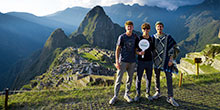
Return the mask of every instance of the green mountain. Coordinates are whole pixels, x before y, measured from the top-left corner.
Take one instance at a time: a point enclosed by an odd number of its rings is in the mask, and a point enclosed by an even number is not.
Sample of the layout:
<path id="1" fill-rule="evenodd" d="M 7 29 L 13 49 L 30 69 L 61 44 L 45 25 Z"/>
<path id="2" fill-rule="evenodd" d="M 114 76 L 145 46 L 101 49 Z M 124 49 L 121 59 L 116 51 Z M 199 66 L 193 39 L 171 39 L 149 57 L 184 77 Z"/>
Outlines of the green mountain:
<path id="1" fill-rule="evenodd" d="M 113 23 L 109 17 L 107 16 L 102 7 L 98 6 L 95 7 L 89 11 L 77 30 L 72 36 L 73 36 L 76 34 L 81 34 L 85 36 L 87 41 L 93 46 L 97 46 L 101 48 L 112 49 L 116 48 L 115 47 L 115 43 L 119 35 L 124 32 L 124 29 L 122 28 L 118 25 Z"/>
<path id="2" fill-rule="evenodd" d="M 43 49 L 38 53 L 34 53 L 39 55 L 32 55 L 37 57 L 32 57 L 25 59 L 27 60 L 21 61 L 22 67 L 23 68 L 13 68 L 17 71 L 15 82 L 14 80 L 13 88 L 19 88 L 23 86 L 24 84 L 28 84 L 30 80 L 31 80 L 37 76 L 42 74 L 46 72 L 49 67 L 56 57 L 59 56 L 62 51 L 67 47 L 78 48 L 83 45 L 85 47 L 86 45 L 94 47 L 96 47 L 113 50 L 115 47 L 117 37 L 124 32 L 124 28 L 123 28 L 118 25 L 113 23 L 110 18 L 106 15 L 102 7 L 99 6 L 95 7 L 90 11 L 89 11 L 87 15 L 84 19 L 77 31 L 68 37 L 65 34 L 62 30 L 63 29 L 58 29 L 53 32 L 48 39 L 45 44 Z M 105 61 L 105 59 L 108 59 L 107 55 L 106 55 L 99 59 L 92 57 L 91 56 L 87 59 L 90 61 L 93 59 L 98 61 L 101 59 Z M 105 65 L 106 66 L 112 66 L 112 62 L 111 64 Z M 88 54 L 89 53 L 84 53 L 86 54 L 82 56 L 87 56 Z M 109 61 L 107 62 L 111 61 L 113 60 L 107 60 Z"/>
<path id="3" fill-rule="evenodd" d="M 181 41 L 179 44 L 181 48 L 182 52 L 181 56 L 184 56 L 185 53 L 193 52 L 198 51 L 202 51 L 200 50 L 204 49 L 207 44 L 220 43 L 220 38 L 219 40 L 218 35 L 220 27 L 220 15 L 219 17 L 220 12 L 217 10 L 220 10 L 219 6 L 220 4 L 220 2 L 217 0 L 209 0 L 211 1 L 206 0 L 205 2 L 198 6 L 193 8 L 192 9 L 194 13 L 188 17 L 186 19 L 185 25 L 188 29 L 188 34 L 186 39 Z"/>
<path id="4" fill-rule="evenodd" d="M 27 58 L 26 60 L 20 62 L 23 63 L 23 68 L 13 68 L 15 69 L 19 69 L 15 71 L 18 71 L 17 76 L 14 82 L 16 82 L 13 84 L 13 88 L 18 88 L 22 85 L 29 82 L 29 80 L 34 78 L 36 76 L 41 74 L 46 71 L 46 70 L 50 65 L 55 57 L 60 54 L 61 51 L 70 44 L 70 42 L 69 38 L 65 35 L 64 31 L 60 29 L 56 29 L 50 36 L 46 42 L 43 49 L 39 52 L 33 54 L 34 57 Z M 71 43 L 73 46 L 74 44 L 75 43 Z M 37 53 L 38 55 L 38 56 L 36 55 Z"/>

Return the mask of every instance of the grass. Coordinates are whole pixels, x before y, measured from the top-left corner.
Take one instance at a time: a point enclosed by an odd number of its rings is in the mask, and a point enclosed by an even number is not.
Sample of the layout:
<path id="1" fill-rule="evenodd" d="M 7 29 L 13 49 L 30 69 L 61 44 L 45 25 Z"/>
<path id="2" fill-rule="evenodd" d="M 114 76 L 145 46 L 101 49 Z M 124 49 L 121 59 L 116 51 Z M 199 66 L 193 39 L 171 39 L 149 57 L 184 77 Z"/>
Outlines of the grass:
<path id="1" fill-rule="evenodd" d="M 114 68 L 114 65 L 107 65 L 106 61 L 102 61 L 100 60 L 101 58 L 101 54 L 100 52 L 97 56 L 93 56 L 95 55 L 97 51 L 95 50 L 91 51 L 90 53 L 82 52 L 80 54 L 82 57 L 87 59 L 91 61 L 91 60 L 96 62 L 105 67 L 106 68 Z"/>
<path id="2" fill-rule="evenodd" d="M 200 67 L 206 74 L 215 73 L 220 72 L 214 68 L 210 65 L 201 65 Z"/>
<path id="3" fill-rule="evenodd" d="M 84 52 L 86 53 L 81 53 L 82 57 L 85 58 L 97 61 L 99 60 L 94 56 L 92 54 L 88 53 Z"/>
<path id="4" fill-rule="evenodd" d="M 142 90 L 141 98 L 140 102 L 135 102 L 128 104 L 123 98 L 125 87 L 125 81 L 123 80 L 124 85 L 122 83 L 119 97 L 119 101 L 113 106 L 108 105 L 108 101 L 113 95 L 113 86 L 105 87 L 96 86 L 92 87 L 83 87 L 75 88 L 71 90 L 64 90 L 60 91 L 50 90 L 35 92 L 27 92 L 15 94 L 9 96 L 9 107 L 14 110 L 30 109 L 34 108 L 35 109 L 49 109 L 53 108 L 60 109 L 87 109 L 91 108 L 96 109 L 185 109 L 220 109 L 219 101 L 220 93 L 220 73 L 207 74 L 199 75 L 200 76 L 192 75 L 188 75 L 184 76 L 183 80 L 183 84 L 180 89 L 178 86 L 179 77 L 173 77 L 174 92 L 175 98 L 180 104 L 182 106 L 178 107 L 172 107 L 170 104 L 166 103 L 166 97 L 167 92 L 166 85 L 166 81 L 163 73 L 162 72 L 161 81 L 161 91 L 163 95 L 160 100 L 156 100 L 152 102 L 147 101 L 144 97 L 145 85 L 145 81 L 142 81 L 142 85 L 141 92 Z M 134 98 L 135 96 L 135 82 L 131 89 L 131 97 Z M 2 108 L 4 103 L 4 98 L 5 97 L 1 96 L 0 103 L 0 108 Z M 153 89 L 154 85 L 152 82 L 151 94 L 155 93 Z M 123 79 L 126 79 L 126 74 Z"/>
<path id="5" fill-rule="evenodd" d="M 182 58 L 182 60 L 184 60 L 192 64 L 195 64 L 192 59 L 186 58 Z"/>
<path id="6" fill-rule="evenodd" d="M 110 80 L 114 80 L 114 77 L 109 76 L 105 76 L 101 75 L 103 76 L 99 75 L 90 75 L 90 77 L 94 78 L 97 79 L 95 78 L 100 78 Z"/>
<path id="7" fill-rule="evenodd" d="M 220 54 L 214 57 L 217 58 L 215 59 L 220 60 Z"/>

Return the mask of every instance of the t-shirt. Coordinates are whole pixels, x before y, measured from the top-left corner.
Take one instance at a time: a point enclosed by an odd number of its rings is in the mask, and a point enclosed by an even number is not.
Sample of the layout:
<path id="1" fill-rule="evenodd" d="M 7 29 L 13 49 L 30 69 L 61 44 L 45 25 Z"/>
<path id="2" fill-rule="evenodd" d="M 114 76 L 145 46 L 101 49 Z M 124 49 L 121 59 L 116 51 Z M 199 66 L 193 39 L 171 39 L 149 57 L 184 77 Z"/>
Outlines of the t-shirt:
<path id="1" fill-rule="evenodd" d="M 141 52 L 142 51 L 138 45 L 140 41 L 140 40 L 144 39 L 148 40 L 150 45 L 148 49 L 145 50 L 144 58 L 142 58 L 142 55 L 138 55 L 138 61 L 152 61 L 152 57 L 153 57 L 152 53 L 154 48 L 154 37 L 150 36 L 148 39 L 143 37 L 144 36 L 140 36 L 140 38 L 141 39 L 137 40 L 136 46 L 138 50 L 138 52 Z"/>
<path id="2" fill-rule="evenodd" d="M 127 36 L 126 33 L 123 33 L 123 34 L 119 36 L 117 43 L 117 46 L 120 46 L 121 48 L 119 60 L 120 61 L 132 63 L 136 61 L 136 55 L 135 51 L 136 47 L 136 43 L 135 45 L 137 39 L 138 39 L 136 34 L 132 33 L 132 35 L 131 36 Z"/>

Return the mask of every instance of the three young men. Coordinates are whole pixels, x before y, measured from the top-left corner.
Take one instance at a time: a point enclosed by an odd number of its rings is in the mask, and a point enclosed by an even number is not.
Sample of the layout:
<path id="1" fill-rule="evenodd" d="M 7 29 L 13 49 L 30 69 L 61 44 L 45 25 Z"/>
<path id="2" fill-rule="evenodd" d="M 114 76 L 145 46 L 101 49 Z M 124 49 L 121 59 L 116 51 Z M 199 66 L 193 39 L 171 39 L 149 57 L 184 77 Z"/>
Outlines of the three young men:
<path id="1" fill-rule="evenodd" d="M 127 101 L 128 102 L 132 102 L 132 100 L 129 95 L 129 92 L 131 87 L 133 74 L 134 72 L 136 57 L 135 53 L 137 48 L 139 50 L 137 53 L 139 56 L 143 54 L 145 59 L 138 58 L 138 64 L 137 77 L 136 86 L 137 94 L 135 98 L 135 101 L 139 100 L 140 96 L 140 90 L 141 78 L 143 74 L 143 71 L 145 68 L 146 72 L 146 96 L 148 100 L 157 99 L 160 97 L 160 71 L 164 71 L 166 75 L 168 94 L 167 102 L 171 103 L 174 106 L 179 106 L 179 104 L 174 100 L 173 95 L 172 78 L 173 66 L 173 59 L 175 58 L 176 48 L 176 43 L 173 38 L 169 35 L 163 33 L 164 26 L 162 22 L 158 21 L 155 25 L 157 33 L 155 34 L 154 34 L 153 38 L 149 36 L 150 26 L 149 24 L 145 23 L 142 25 L 142 29 L 143 35 L 139 38 L 143 39 L 147 39 L 150 43 L 150 48 L 145 51 L 146 52 L 140 51 L 140 50 L 138 46 L 139 41 L 140 41 L 132 31 L 133 31 L 133 24 L 131 21 L 127 21 L 125 24 L 126 33 L 123 34 L 119 36 L 116 49 L 115 56 L 116 62 L 115 66 L 117 69 L 117 76 L 114 89 L 114 94 L 113 98 L 109 101 L 109 104 L 113 104 L 116 102 L 118 95 L 122 78 L 125 71 L 127 71 L 127 76 L 128 74 L 126 85 L 125 93 L 124 97 Z M 156 78 L 155 79 L 155 85 L 156 93 L 151 98 L 150 94 L 150 90 L 152 71 L 152 59 L 153 59 L 154 69 Z M 151 52 L 153 52 L 153 58 Z"/>

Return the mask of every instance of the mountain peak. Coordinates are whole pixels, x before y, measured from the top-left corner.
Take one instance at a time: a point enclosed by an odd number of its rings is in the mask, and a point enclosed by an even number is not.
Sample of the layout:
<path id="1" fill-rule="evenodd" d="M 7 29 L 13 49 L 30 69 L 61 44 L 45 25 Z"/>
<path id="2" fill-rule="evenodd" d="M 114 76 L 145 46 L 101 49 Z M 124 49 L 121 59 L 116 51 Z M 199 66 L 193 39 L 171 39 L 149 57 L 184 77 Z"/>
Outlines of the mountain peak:
<path id="1" fill-rule="evenodd" d="M 106 15 L 104 9 L 100 6 L 96 6 L 90 10 L 87 14 L 83 21 L 81 23 L 77 31 L 77 33 L 81 33 L 85 36 L 87 36 L 89 34 L 93 33 L 93 32 L 95 29 L 97 24 L 101 26 L 100 23 L 102 24 L 102 22 L 113 24 L 109 17 Z"/>
<path id="2" fill-rule="evenodd" d="M 95 16 L 96 14 L 101 15 L 106 15 L 104 9 L 100 6 L 98 5 L 96 6 L 89 11 L 87 15 L 88 16 Z"/>
<path id="3" fill-rule="evenodd" d="M 79 34 L 81 34 L 86 37 L 86 39 L 91 45 L 95 47 L 96 46 L 103 48 L 113 49 L 114 47 L 114 43 L 116 40 L 116 33 L 121 33 L 123 32 L 123 28 L 114 25 L 114 24 L 110 18 L 106 15 L 104 10 L 101 6 L 97 6 L 95 7 L 89 11 L 84 19 L 81 23 L 76 33 Z M 109 42 L 112 41 L 112 46 L 109 46 Z"/>
<path id="4" fill-rule="evenodd" d="M 48 40 L 51 39 L 60 39 L 67 38 L 67 37 L 64 32 L 61 28 L 57 28 L 57 29 L 53 31 L 48 39 Z"/>
<path id="5" fill-rule="evenodd" d="M 65 35 L 64 32 L 61 28 L 57 28 L 52 34 L 52 36 L 56 36 L 56 34 L 61 34 Z"/>
<path id="6" fill-rule="evenodd" d="M 53 32 L 52 33 L 46 42 L 44 46 L 44 48 L 52 49 L 52 50 L 59 47 L 64 47 L 66 46 L 62 46 L 68 44 L 67 41 L 68 41 L 68 37 L 65 35 L 64 31 L 60 28 L 59 28 L 57 29 Z"/>

